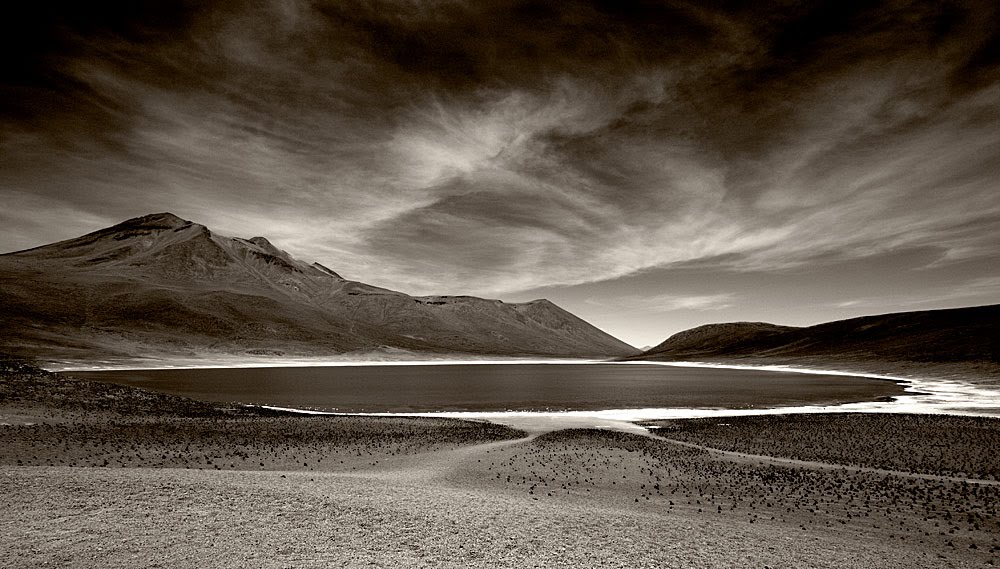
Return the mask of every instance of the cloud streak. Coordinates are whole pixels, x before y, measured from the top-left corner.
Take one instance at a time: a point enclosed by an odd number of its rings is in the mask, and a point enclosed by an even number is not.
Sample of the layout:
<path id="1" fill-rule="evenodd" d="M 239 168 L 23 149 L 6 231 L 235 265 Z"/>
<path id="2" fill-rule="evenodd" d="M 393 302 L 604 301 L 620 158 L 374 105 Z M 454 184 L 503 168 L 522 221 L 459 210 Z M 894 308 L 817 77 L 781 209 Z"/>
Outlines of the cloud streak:
<path id="1" fill-rule="evenodd" d="M 671 312 L 680 310 L 697 311 L 714 311 L 732 308 L 736 299 L 734 294 L 730 293 L 699 295 L 667 294 L 659 294 L 651 296 L 641 295 L 628 295 L 615 298 L 613 302 L 600 298 L 589 298 L 586 303 L 607 308 L 614 308 L 632 311 Z"/>

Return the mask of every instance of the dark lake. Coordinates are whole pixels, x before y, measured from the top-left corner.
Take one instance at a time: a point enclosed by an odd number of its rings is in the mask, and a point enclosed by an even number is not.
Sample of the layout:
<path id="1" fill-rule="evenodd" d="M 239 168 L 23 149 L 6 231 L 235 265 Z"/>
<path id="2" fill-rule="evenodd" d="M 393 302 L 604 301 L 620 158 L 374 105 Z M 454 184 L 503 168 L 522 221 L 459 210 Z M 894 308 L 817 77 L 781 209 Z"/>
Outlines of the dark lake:
<path id="1" fill-rule="evenodd" d="M 560 411 L 644 408 L 753 408 L 866 401 L 904 393 L 900 386 L 890 381 L 847 376 L 788 373 L 759 370 L 698 368 L 606 363 L 573 364 L 513 364 L 393 365 L 188 369 L 72 372 L 78 377 L 150 389 L 206 401 L 244 403 L 347 412 L 503 411 L 508 410 Z"/>

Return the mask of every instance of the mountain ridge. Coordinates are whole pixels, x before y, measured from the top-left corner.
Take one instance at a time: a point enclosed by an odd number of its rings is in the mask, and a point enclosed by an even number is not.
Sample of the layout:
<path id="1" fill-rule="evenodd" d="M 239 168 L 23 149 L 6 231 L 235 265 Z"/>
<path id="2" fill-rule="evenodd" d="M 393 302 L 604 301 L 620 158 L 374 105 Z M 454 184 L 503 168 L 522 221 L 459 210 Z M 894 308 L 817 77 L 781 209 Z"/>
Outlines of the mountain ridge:
<path id="1" fill-rule="evenodd" d="M 137 217 L 76 238 L 0 255 L 0 320 L 6 332 L 0 350 L 35 357 L 116 357 L 146 351 L 189 354 L 207 350 L 229 353 L 335 353 L 387 349 L 434 353 L 579 357 L 621 357 L 639 352 L 545 299 L 518 304 L 469 296 L 416 296 L 347 279 L 321 264 L 299 261 L 263 237 L 243 238 L 221 236 L 203 226 L 166 212 Z"/>
<path id="2" fill-rule="evenodd" d="M 705 325 L 678 333 L 633 359 L 654 360 L 683 360 L 824 358 L 845 362 L 880 361 L 884 362 L 967 363 L 1000 364 L 1000 304 L 984 306 L 890 313 L 853 318 L 803 327 L 780 326 L 775 324 L 746 322 Z"/>

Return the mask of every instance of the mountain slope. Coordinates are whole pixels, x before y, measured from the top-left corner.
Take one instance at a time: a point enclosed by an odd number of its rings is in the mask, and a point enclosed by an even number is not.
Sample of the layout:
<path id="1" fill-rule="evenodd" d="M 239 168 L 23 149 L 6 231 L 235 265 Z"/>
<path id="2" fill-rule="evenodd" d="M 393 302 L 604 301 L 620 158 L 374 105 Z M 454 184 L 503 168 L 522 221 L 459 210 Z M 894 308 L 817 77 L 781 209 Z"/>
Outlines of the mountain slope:
<path id="1" fill-rule="evenodd" d="M 166 213 L 140 217 L 70 240 L 0 256 L 0 323 L 5 331 L 0 350 L 32 357 L 92 358 L 149 354 L 196 354 L 206 350 L 219 353 L 274 352 L 318 355 L 384 348 L 437 353 L 568 356 L 626 356 L 638 351 L 545 300 L 516 304 L 471 297 L 418 297 L 349 280 L 322 265 L 300 262 L 261 237 L 247 239 L 218 236 L 203 226 Z"/>
<path id="2" fill-rule="evenodd" d="M 1000 305 L 886 314 L 832 322 L 801 328 L 779 326 L 763 323 L 740 323 L 707 325 L 676 334 L 637 358 L 665 360 L 737 358 L 782 358 L 823 357 L 844 361 L 898 361 L 938 363 L 980 362 L 992 364 L 1000 363 Z"/>

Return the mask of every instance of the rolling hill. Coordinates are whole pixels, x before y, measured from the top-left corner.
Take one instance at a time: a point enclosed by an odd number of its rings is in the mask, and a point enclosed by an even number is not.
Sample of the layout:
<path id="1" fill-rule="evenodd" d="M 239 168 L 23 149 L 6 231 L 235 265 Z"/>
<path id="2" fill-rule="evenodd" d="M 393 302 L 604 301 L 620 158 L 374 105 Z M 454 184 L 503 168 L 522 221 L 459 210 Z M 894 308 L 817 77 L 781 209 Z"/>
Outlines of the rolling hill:
<path id="1" fill-rule="evenodd" d="M 789 361 L 799 358 L 816 358 L 845 362 L 913 362 L 943 364 L 964 363 L 1000 364 L 1000 304 L 976 307 L 897 313 L 862 317 L 805 327 L 793 327 L 747 322 L 705 325 L 676 334 L 660 344 L 644 352 L 638 359 L 663 360 L 711 360 L 742 358 L 781 360 Z"/>
<path id="2" fill-rule="evenodd" d="M 87 359 L 149 355 L 248 354 L 290 354 L 323 355 L 386 349 L 423 353 L 528 356 L 630 356 L 638 351 L 544 299 L 519 304 L 466 296 L 414 296 L 345 279 L 329 268 L 296 260 L 261 236 L 248 239 L 221 236 L 200 225 L 168 213 L 142 216 L 81 237 L 0 256 L 0 351 L 40 359 Z"/>

